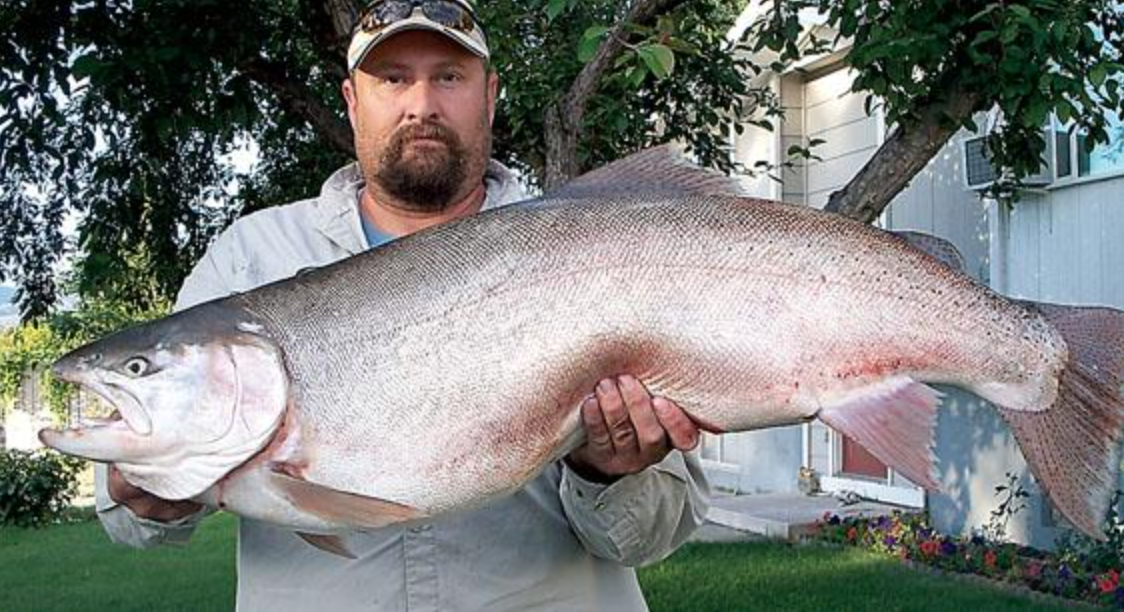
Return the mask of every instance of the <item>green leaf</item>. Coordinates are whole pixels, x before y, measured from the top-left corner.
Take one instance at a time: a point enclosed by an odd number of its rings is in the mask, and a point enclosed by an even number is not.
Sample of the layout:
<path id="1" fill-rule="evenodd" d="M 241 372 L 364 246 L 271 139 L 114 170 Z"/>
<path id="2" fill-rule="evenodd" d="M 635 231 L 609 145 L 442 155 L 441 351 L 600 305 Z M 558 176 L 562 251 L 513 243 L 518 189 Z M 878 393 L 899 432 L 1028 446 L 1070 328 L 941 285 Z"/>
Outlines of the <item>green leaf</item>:
<path id="1" fill-rule="evenodd" d="M 631 86 L 635 88 L 641 85 L 648 72 L 648 71 L 643 64 L 638 64 L 629 69 L 629 70 L 626 74 L 626 79 Z"/>
<path id="2" fill-rule="evenodd" d="M 979 33 L 972 42 L 971 45 L 975 47 L 982 45 L 987 42 L 995 39 L 999 37 L 998 31 L 994 30 L 986 30 Z"/>
<path id="3" fill-rule="evenodd" d="M 676 52 L 697 55 L 699 54 L 699 48 L 692 44 L 679 38 L 674 37 L 670 37 L 664 41 L 664 44 Z"/>
<path id="4" fill-rule="evenodd" d="M 1090 83 L 1095 87 L 1101 87 L 1106 80 L 1108 71 L 1104 63 L 1099 63 L 1091 69 L 1088 76 Z"/>
<path id="5" fill-rule="evenodd" d="M 665 45 L 661 44 L 650 44 L 639 47 L 637 51 L 640 57 L 651 73 L 661 80 L 668 77 L 674 69 L 675 63 L 675 59 L 673 51 Z"/>
<path id="6" fill-rule="evenodd" d="M 1068 123 L 1073 117 L 1075 113 L 1075 110 L 1072 105 L 1068 100 L 1062 99 L 1057 102 L 1055 111 L 1059 121 L 1063 124 Z"/>
<path id="7" fill-rule="evenodd" d="M 577 50 L 577 59 L 583 63 L 587 63 L 594 58 L 606 33 L 610 30 L 608 27 L 598 25 L 589 27 L 583 34 Z"/>
<path id="8" fill-rule="evenodd" d="M 76 58 L 72 66 L 72 70 L 75 77 L 79 79 L 87 77 L 94 77 L 103 70 L 105 64 L 98 60 L 95 55 L 92 53 Z"/>
<path id="9" fill-rule="evenodd" d="M 549 0 L 546 11 L 548 21 L 552 22 L 563 12 L 568 8 L 568 0 Z"/>

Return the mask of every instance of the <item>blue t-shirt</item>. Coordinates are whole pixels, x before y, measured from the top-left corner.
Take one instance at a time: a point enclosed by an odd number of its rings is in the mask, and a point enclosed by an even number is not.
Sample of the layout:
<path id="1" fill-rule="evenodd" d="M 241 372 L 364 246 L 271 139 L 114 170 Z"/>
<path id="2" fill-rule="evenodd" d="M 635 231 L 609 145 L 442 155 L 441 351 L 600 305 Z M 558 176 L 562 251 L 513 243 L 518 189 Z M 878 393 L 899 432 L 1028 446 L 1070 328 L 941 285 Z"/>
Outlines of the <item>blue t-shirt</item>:
<path id="1" fill-rule="evenodd" d="M 394 237 L 379 230 L 360 212 L 362 227 L 369 249 L 392 241 Z"/>

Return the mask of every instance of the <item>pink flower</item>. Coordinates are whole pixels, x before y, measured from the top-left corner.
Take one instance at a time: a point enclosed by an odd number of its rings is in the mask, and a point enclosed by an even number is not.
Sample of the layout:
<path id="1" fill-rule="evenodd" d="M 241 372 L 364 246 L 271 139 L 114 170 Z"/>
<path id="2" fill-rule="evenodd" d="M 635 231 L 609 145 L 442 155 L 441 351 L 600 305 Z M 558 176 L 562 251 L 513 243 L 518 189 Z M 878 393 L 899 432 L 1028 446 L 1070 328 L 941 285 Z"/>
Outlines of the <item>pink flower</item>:
<path id="1" fill-rule="evenodd" d="M 987 550 L 984 555 L 984 562 L 985 566 L 989 569 L 993 569 L 996 565 L 997 557 L 995 553 L 991 550 Z"/>
<path id="2" fill-rule="evenodd" d="M 935 556 L 939 551 L 940 546 L 938 542 L 931 540 L 921 542 L 920 549 L 924 556 L 929 557 Z"/>
<path id="3" fill-rule="evenodd" d="M 1113 568 L 1101 576 L 1097 578 L 1097 583 L 1102 594 L 1109 594 L 1116 590 L 1119 584 L 1119 572 Z"/>

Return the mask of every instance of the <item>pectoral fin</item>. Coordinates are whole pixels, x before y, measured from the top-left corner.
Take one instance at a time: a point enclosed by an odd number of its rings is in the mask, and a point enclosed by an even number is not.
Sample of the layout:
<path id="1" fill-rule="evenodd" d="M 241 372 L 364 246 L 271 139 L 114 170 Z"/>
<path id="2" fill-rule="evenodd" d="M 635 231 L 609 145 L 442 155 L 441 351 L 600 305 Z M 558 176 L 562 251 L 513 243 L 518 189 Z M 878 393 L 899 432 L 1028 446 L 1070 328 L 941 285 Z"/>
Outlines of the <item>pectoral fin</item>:
<path id="1" fill-rule="evenodd" d="M 908 377 L 900 377 L 884 380 L 869 386 L 847 392 L 821 409 L 817 416 L 831 427 L 855 440 L 879 460 L 917 484 L 931 490 L 940 488 L 934 477 L 933 434 L 936 422 L 936 412 L 940 396 L 937 391 Z"/>
<path id="2" fill-rule="evenodd" d="M 364 529 L 376 529 L 401 522 L 425 518 L 426 514 L 414 508 L 391 501 L 340 491 L 323 486 L 279 472 L 274 472 L 270 477 L 273 485 L 297 508 L 335 524 Z"/>
<path id="3" fill-rule="evenodd" d="M 355 559 L 357 558 L 347 547 L 340 536 L 334 535 L 311 534 L 302 532 L 296 532 L 297 535 L 310 544 L 320 549 L 333 554 L 350 559 Z"/>

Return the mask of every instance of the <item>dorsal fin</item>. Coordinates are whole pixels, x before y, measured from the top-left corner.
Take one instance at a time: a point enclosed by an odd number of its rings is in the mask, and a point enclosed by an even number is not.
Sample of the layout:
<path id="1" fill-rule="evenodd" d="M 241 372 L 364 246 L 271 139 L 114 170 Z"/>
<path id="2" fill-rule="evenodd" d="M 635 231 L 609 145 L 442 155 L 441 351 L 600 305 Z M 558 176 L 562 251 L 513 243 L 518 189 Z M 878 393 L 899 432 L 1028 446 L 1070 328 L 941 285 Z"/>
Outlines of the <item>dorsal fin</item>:
<path id="1" fill-rule="evenodd" d="M 940 261 L 957 272 L 965 273 L 964 259 L 958 249 L 949 241 L 939 237 L 915 231 L 895 230 L 892 233 L 903 239 L 911 245 Z"/>
<path id="2" fill-rule="evenodd" d="M 712 170 L 702 168 L 687 159 L 679 145 L 669 143 L 640 151 L 608 164 L 574 179 L 546 195 L 551 198 L 584 198 L 614 194 L 708 195 L 749 195 L 741 182 L 737 179 Z"/>

